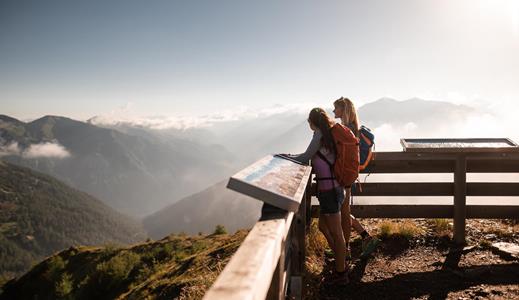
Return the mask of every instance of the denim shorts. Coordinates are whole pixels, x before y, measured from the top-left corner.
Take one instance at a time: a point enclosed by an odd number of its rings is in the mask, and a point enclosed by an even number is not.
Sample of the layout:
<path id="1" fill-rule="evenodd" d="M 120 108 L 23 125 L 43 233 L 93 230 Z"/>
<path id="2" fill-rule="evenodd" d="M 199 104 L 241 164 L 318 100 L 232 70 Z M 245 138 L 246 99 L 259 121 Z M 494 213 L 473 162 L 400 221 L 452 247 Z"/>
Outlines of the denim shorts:
<path id="1" fill-rule="evenodd" d="M 320 206 L 320 214 L 332 214 L 340 212 L 345 199 L 345 192 L 343 187 L 335 187 L 337 188 L 327 191 L 318 191 L 317 196 Z"/>

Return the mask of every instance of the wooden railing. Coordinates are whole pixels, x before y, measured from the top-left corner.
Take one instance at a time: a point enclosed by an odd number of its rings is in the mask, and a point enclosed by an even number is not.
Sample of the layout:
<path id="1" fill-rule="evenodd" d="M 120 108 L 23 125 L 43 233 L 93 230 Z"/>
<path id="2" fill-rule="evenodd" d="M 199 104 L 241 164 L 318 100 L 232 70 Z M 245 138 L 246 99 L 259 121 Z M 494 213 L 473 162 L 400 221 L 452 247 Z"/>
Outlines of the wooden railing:
<path id="1" fill-rule="evenodd" d="M 499 205 L 499 203 L 487 203 L 479 205 L 466 205 L 466 196 L 519 196 L 519 182 L 466 182 L 467 173 L 519 173 L 519 153 L 506 152 L 500 153 L 441 153 L 385 152 L 378 152 L 375 159 L 363 173 L 380 174 L 399 174 L 406 173 L 410 174 L 425 173 L 452 173 L 454 178 L 453 182 L 368 182 L 361 185 L 363 191 L 356 191 L 353 196 L 453 196 L 453 204 L 416 204 L 412 205 L 396 204 L 353 204 L 351 208 L 353 216 L 365 218 L 453 218 L 454 228 L 454 242 L 461 244 L 465 242 L 465 218 L 519 218 L 519 205 Z M 314 206 L 312 214 L 315 218 L 318 214 L 318 206 Z"/>
<path id="2" fill-rule="evenodd" d="M 467 173 L 519 173 L 519 153 L 444 153 L 378 152 L 375 159 L 364 173 L 382 174 L 453 173 L 454 182 L 393 182 L 373 183 L 369 182 L 362 184 L 362 192 L 355 192 L 355 196 L 453 196 L 454 200 L 452 204 L 411 205 L 407 204 L 352 204 L 352 212 L 356 217 L 383 218 L 454 218 L 454 241 L 461 244 L 465 242 L 465 218 L 519 218 L 519 205 L 502 205 L 496 204 L 466 205 L 466 196 L 519 196 L 519 183 L 491 182 L 466 182 Z M 300 299 L 303 287 L 303 274 L 305 255 L 305 237 L 311 216 L 318 215 L 318 206 L 311 206 L 310 184 L 307 184 L 306 190 L 297 213 L 289 212 L 264 204 L 261 217 L 204 298 L 229 300 L 238 299 L 284 299 L 288 296 L 292 299 Z"/>
<path id="3" fill-rule="evenodd" d="M 288 294 L 294 299 L 300 299 L 302 291 L 304 263 L 305 257 L 305 239 L 307 228 L 310 223 L 311 196 L 309 192 L 310 186 L 307 182 L 299 209 L 296 213 L 283 210 L 267 204 L 263 205 L 261 218 L 252 229 L 238 250 L 233 256 L 210 290 L 205 295 L 204 299 L 240 300 L 251 299 L 285 299 Z"/>

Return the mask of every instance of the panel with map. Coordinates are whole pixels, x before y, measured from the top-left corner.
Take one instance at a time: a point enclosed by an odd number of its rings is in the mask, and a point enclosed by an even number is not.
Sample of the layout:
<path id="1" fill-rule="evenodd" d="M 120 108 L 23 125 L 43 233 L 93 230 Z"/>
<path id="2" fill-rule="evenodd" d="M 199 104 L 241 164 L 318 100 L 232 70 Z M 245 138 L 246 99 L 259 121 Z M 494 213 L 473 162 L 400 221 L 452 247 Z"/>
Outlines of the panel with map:
<path id="1" fill-rule="evenodd" d="M 269 155 L 231 177 L 229 181 L 228 187 L 236 191 L 270 204 L 290 211 L 295 211 L 299 205 L 303 196 L 311 171 L 311 167 L 277 156 Z"/>

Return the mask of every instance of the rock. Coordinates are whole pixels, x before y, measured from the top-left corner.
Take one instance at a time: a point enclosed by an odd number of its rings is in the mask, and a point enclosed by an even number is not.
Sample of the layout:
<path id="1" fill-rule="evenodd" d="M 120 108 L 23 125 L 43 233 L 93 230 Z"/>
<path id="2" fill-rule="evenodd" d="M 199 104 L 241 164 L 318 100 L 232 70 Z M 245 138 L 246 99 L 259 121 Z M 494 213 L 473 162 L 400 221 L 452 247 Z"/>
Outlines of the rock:
<path id="1" fill-rule="evenodd" d="M 517 258 L 519 258 L 519 245 L 511 243 L 503 242 L 497 242 L 499 243 L 494 243 L 492 244 L 492 248 L 501 254 L 512 257 Z"/>
<path id="2" fill-rule="evenodd" d="M 431 266 L 438 267 L 443 266 L 443 263 L 439 261 L 437 261 L 433 263 L 432 262 Z"/>
<path id="3" fill-rule="evenodd" d="M 490 295 L 490 290 L 487 288 L 481 288 L 477 290 L 474 293 L 476 296 L 487 297 Z"/>
<path id="4" fill-rule="evenodd" d="M 476 249 L 478 247 L 475 245 L 471 246 L 464 247 L 462 250 L 462 253 L 465 254 L 470 252 Z"/>
<path id="5" fill-rule="evenodd" d="M 495 234 L 487 234 L 486 236 L 485 234 L 485 239 L 489 240 L 493 240 L 497 238 L 497 235 Z"/>

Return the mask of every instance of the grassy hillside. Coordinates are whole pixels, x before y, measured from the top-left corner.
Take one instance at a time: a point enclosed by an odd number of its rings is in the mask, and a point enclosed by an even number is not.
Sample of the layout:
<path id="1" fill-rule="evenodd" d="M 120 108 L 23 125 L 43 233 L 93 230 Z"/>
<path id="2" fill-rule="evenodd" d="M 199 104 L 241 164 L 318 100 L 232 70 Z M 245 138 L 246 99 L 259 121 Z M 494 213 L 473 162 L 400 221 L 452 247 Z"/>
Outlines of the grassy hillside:
<path id="1" fill-rule="evenodd" d="M 44 257 L 73 245 L 99 245 L 109 243 L 132 243 L 144 240 L 146 235 L 140 223 L 113 210 L 100 201 L 85 193 L 73 189 L 53 178 L 0 160 L 0 276 L 12 276 L 26 271 L 36 262 Z"/>
<path id="2" fill-rule="evenodd" d="M 231 236 L 227 234 L 189 237 L 184 235 L 172 235 L 159 241 L 140 244 L 129 248 L 99 247 L 82 247 L 68 249 L 49 258 L 39 264 L 18 280 L 9 282 L 3 287 L 4 291 L 0 299 L 159 299 L 200 299 L 216 278 L 246 236 L 247 231 L 240 231 Z"/>

